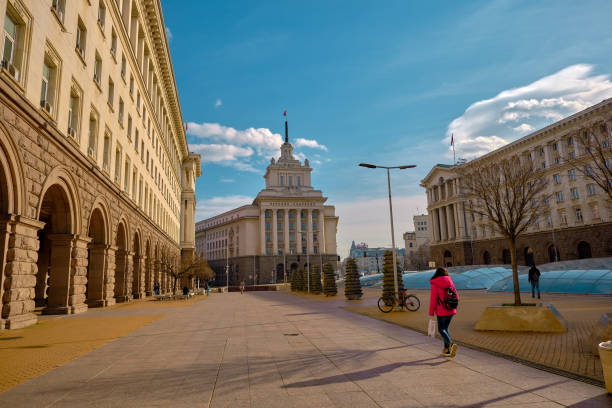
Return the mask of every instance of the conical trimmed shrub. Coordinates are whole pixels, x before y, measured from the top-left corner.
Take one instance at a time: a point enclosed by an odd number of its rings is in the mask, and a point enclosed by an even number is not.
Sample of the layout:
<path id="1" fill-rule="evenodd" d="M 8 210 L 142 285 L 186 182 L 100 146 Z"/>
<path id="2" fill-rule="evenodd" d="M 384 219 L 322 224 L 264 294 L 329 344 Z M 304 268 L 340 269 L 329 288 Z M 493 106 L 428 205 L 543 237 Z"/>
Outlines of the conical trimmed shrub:
<path id="1" fill-rule="evenodd" d="M 296 286 L 298 291 L 305 291 L 306 289 L 306 285 L 304 272 L 301 268 L 296 271 Z"/>
<path id="2" fill-rule="evenodd" d="M 350 300 L 357 300 L 361 298 L 362 292 L 359 273 L 355 260 L 352 258 L 348 258 L 346 267 L 345 278 L 345 297 Z"/>
<path id="3" fill-rule="evenodd" d="M 311 272 L 312 272 L 310 285 L 311 283 L 311 293 L 314 294 L 321 294 L 322 290 L 321 277 L 321 269 L 320 265 L 314 265 L 310 268 L 312 268 Z"/>
<path id="4" fill-rule="evenodd" d="M 297 274 L 297 269 L 292 269 L 291 272 L 290 282 L 291 284 L 291 291 L 294 292 L 300 290 L 298 289 Z"/>
<path id="5" fill-rule="evenodd" d="M 384 252 L 383 275 L 383 281 L 382 296 L 384 297 L 393 295 L 395 290 L 393 282 L 394 271 L 393 270 L 393 252 L 389 250 Z M 400 264 L 398 258 L 397 274 L 398 286 L 398 290 L 400 291 L 404 290 L 403 282 Z"/>
<path id="6" fill-rule="evenodd" d="M 335 275 L 332 265 L 329 262 L 324 265 L 323 287 L 323 291 L 326 296 L 337 296 L 337 289 Z"/>

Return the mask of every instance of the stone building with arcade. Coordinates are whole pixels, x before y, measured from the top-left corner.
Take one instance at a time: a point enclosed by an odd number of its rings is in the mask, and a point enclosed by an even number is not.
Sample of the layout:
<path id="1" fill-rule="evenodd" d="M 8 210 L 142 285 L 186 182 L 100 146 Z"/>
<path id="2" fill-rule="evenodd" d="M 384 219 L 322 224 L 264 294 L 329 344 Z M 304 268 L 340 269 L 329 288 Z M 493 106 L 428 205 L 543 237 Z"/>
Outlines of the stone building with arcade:
<path id="1" fill-rule="evenodd" d="M 437 265 L 510 264 L 510 251 L 506 240 L 487 219 L 469 212 L 470 198 L 464 194 L 461 178 L 457 170 L 461 166 L 468 167 L 502 160 L 513 156 L 532 161 L 535 168 L 540 169 L 547 183 L 548 204 L 537 219 L 517 241 L 517 261 L 524 266 L 533 262 L 537 264 L 583 258 L 612 256 L 612 202 L 606 192 L 593 181 L 573 168 L 567 160 L 583 155 L 578 138 L 588 137 L 590 133 L 597 132 L 608 153 L 608 167 L 612 158 L 612 98 L 600 103 L 550 125 L 469 162 L 455 166 L 442 164 L 435 165 L 421 183 L 427 192 L 431 258 Z"/>
<path id="2" fill-rule="evenodd" d="M 278 160 L 272 158 L 264 176 L 265 188 L 259 192 L 252 204 L 243 206 L 196 223 L 196 249 L 204 256 L 215 273 L 215 284 L 219 286 L 236 285 L 243 281 L 248 284 L 277 283 L 290 279 L 291 273 L 298 268 L 306 270 L 308 265 L 320 265 L 330 261 L 336 270 L 337 262 L 336 232 L 339 218 L 335 214 L 335 206 L 325 204 L 327 200 L 320 190 L 315 190 L 311 184 L 311 168 L 307 159 L 302 163 L 293 156 L 293 146 L 289 142 L 287 127 L 285 141 L 280 148 L 281 154 Z"/>
<path id="3" fill-rule="evenodd" d="M 182 256 L 190 256 L 194 249 L 195 180 L 201 173 L 199 155 L 189 154 L 160 4 L 158 0 L 68 1 L 0 0 L 0 20 L 4 29 L 0 75 L 0 291 L 1 307 L 0 328 L 15 329 L 36 323 L 35 307 L 47 314 L 71 314 L 151 295 L 155 282 L 159 283 L 162 292 L 170 290 L 169 267 L 179 265 Z"/>

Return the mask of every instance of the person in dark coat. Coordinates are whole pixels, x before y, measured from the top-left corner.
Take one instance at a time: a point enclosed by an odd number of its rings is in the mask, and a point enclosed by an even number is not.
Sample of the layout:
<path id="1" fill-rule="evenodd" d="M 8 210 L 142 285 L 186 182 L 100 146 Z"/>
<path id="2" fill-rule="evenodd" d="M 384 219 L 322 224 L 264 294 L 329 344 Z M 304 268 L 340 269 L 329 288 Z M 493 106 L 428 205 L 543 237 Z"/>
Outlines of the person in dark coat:
<path id="1" fill-rule="evenodd" d="M 155 282 L 154 287 L 154 293 L 155 295 L 159 295 L 160 289 L 159 283 L 157 282 Z"/>
<path id="2" fill-rule="evenodd" d="M 449 331 L 449 326 L 453 316 L 457 313 L 456 309 L 447 309 L 443 304 L 443 300 L 448 289 L 451 288 L 456 294 L 456 290 L 453 282 L 446 269 L 439 267 L 430 280 L 431 290 L 429 313 L 430 317 L 436 315 L 438 327 L 438 331 L 444 342 L 444 347 L 442 355 L 446 357 L 455 357 L 457 349 L 457 344 L 452 341 Z"/>
<path id="3" fill-rule="evenodd" d="M 532 291 L 532 298 L 535 298 L 535 292 L 537 288 L 537 291 L 538 299 L 540 299 L 541 298 L 539 285 L 539 278 L 541 274 L 539 270 L 536 268 L 535 264 L 532 264 L 532 266 L 529 271 L 528 274 L 528 280 L 531 285 Z"/>

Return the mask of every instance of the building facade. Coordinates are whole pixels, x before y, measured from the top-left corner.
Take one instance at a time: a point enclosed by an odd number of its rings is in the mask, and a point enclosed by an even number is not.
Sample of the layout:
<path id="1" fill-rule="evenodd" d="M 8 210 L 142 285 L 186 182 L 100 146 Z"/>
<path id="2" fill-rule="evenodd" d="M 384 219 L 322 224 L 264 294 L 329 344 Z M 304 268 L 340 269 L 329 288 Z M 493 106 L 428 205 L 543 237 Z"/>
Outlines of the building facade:
<path id="1" fill-rule="evenodd" d="M 403 238 L 405 243 L 406 263 L 407 267 L 419 270 L 427 267 L 429 259 L 429 216 L 426 214 L 422 214 L 413 216 L 414 231 L 404 233 Z"/>
<path id="2" fill-rule="evenodd" d="M 432 259 L 439 265 L 500 264 L 509 264 L 511 255 L 506 241 L 485 218 L 469 213 L 470 199 L 463 192 L 461 179 L 457 171 L 460 167 L 467 167 L 494 162 L 515 156 L 532 161 L 535 167 L 541 170 L 548 186 L 545 193 L 549 198 L 547 207 L 529 229 L 517 241 L 517 260 L 522 264 L 533 262 L 537 264 L 582 258 L 612 256 L 612 204 L 607 194 L 589 178 L 576 171 L 568 161 L 583 154 L 577 139 L 593 132 L 600 132 L 605 146 L 609 147 L 612 142 L 612 99 L 608 99 L 474 160 L 457 166 L 437 164 L 421 182 L 427 193 Z"/>
<path id="3" fill-rule="evenodd" d="M 353 240 L 349 253 L 349 258 L 355 258 L 360 273 L 367 274 L 381 273 L 383 269 L 384 259 L 384 252 L 392 249 L 389 247 L 373 247 L 371 248 L 365 243 L 356 244 Z M 405 267 L 405 256 L 406 252 L 405 249 L 396 249 L 396 257 L 400 266 Z"/>
<path id="4" fill-rule="evenodd" d="M 293 156 L 293 148 L 289 141 L 286 129 L 285 143 L 280 147 L 281 155 L 277 162 L 272 158 L 264 176 L 265 188 L 259 192 L 253 203 L 201 221 L 196 224 L 196 247 L 216 273 L 215 283 L 220 286 L 238 284 L 243 280 L 248 284 L 275 283 L 290 279 L 291 273 L 298 268 L 306 269 L 308 263 L 321 265 L 330 261 L 336 270 L 337 259 L 336 238 L 338 221 L 334 206 L 324 204 L 327 200 L 320 190 L 315 190 L 311 184 L 311 168 L 307 159 L 302 163 Z"/>
<path id="5" fill-rule="evenodd" d="M 180 264 L 181 250 L 193 253 L 194 231 L 188 227 L 195 211 L 194 182 L 201 172 L 199 155 L 189 154 L 160 4 L 159 0 L 96 0 L 78 1 L 52 0 L 0 0 L 3 34 L 2 59 L 0 71 L 0 296 L 2 300 L 1 328 L 19 328 L 35 323 L 34 307 L 43 307 L 43 313 L 80 313 L 90 307 L 105 306 L 151 294 L 156 281 L 164 292 L 170 289 L 169 268 Z"/>

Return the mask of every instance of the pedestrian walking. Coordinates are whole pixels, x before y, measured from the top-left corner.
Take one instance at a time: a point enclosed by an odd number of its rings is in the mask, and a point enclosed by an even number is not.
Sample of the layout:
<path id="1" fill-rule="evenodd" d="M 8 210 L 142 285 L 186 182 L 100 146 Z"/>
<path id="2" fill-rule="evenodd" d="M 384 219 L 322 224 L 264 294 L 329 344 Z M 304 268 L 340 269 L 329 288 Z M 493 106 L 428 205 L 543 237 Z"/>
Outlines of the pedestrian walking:
<path id="1" fill-rule="evenodd" d="M 155 295 L 159 295 L 159 293 L 160 287 L 158 282 L 155 282 L 154 287 L 154 293 Z"/>
<path id="2" fill-rule="evenodd" d="M 528 280 L 531 285 L 532 297 L 533 298 L 535 298 L 535 292 L 537 288 L 537 296 L 539 300 L 541 297 L 539 283 L 539 278 L 541 274 L 540 272 L 535 265 L 533 263 L 528 273 Z"/>
<path id="3" fill-rule="evenodd" d="M 207 296 L 209 296 L 210 291 L 210 287 L 207 281 L 205 284 L 205 288 Z"/>
<path id="4" fill-rule="evenodd" d="M 245 280 L 241 281 L 240 286 L 240 290 L 241 294 L 243 294 L 245 289 L 245 281 L 243 281 Z"/>
<path id="5" fill-rule="evenodd" d="M 457 349 L 456 343 L 453 343 L 449 332 L 449 326 L 453 317 L 456 313 L 456 309 L 458 302 L 457 293 L 453 282 L 446 269 L 439 267 L 430 280 L 431 289 L 429 315 L 432 316 L 436 315 L 438 330 L 444 342 L 444 347 L 442 355 L 446 357 L 455 357 Z"/>

